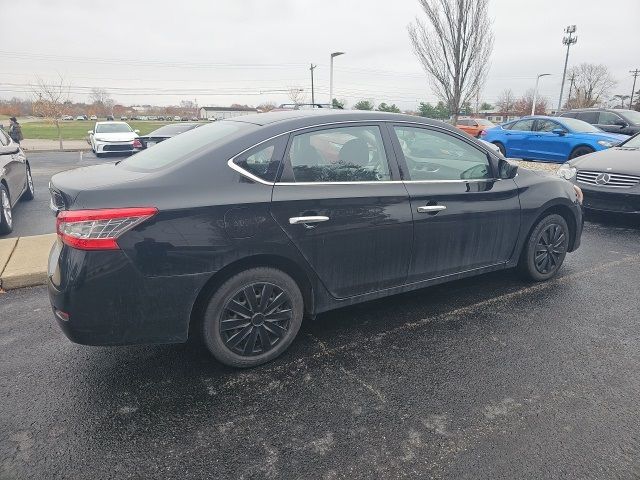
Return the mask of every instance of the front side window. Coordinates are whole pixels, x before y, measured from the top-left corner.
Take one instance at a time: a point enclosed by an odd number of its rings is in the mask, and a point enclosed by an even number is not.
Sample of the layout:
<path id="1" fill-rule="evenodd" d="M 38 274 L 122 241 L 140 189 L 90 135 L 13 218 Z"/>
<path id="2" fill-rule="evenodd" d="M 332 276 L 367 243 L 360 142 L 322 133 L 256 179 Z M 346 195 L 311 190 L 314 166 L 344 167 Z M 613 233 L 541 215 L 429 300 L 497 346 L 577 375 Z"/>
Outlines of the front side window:
<path id="1" fill-rule="evenodd" d="M 356 126 L 326 129 L 297 135 L 292 139 L 289 155 L 293 176 L 296 182 L 341 182 L 364 181 L 381 181 L 390 180 L 390 175 L 388 163 L 379 127 L 375 126 Z"/>
<path id="2" fill-rule="evenodd" d="M 511 130 L 522 131 L 531 131 L 533 130 L 533 126 L 534 120 L 532 119 L 527 119 L 525 120 L 521 120 L 516 122 L 511 126 Z"/>
<path id="3" fill-rule="evenodd" d="M 620 124 L 620 122 L 623 122 L 623 119 L 615 113 L 603 111 L 604 112 L 600 112 L 598 124 L 602 125 L 606 125 L 615 126 Z"/>
<path id="4" fill-rule="evenodd" d="M 448 180 L 487 179 L 492 178 L 488 155 L 462 140 L 447 133 L 421 128 L 405 126 L 395 126 L 394 129 L 401 147 L 408 169 L 411 180 Z"/>
<path id="5" fill-rule="evenodd" d="M 536 131 L 543 132 L 551 132 L 556 129 L 562 128 L 560 125 L 553 121 L 544 119 L 538 119 L 537 124 Z"/>

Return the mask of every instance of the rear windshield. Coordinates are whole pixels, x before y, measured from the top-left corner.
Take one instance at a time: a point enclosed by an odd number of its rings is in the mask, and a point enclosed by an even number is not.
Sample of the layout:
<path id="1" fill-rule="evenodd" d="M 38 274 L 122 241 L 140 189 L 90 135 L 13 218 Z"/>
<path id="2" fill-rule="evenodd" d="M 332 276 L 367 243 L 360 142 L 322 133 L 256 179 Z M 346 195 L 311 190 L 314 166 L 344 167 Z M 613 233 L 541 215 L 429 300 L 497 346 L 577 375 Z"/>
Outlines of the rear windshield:
<path id="1" fill-rule="evenodd" d="M 183 159 L 192 153 L 206 146 L 211 146 L 223 141 L 228 137 L 242 130 L 252 128 L 246 123 L 219 121 L 202 127 L 193 129 L 164 141 L 149 149 L 144 150 L 122 161 L 117 165 L 137 171 L 153 171 L 166 167 Z"/>

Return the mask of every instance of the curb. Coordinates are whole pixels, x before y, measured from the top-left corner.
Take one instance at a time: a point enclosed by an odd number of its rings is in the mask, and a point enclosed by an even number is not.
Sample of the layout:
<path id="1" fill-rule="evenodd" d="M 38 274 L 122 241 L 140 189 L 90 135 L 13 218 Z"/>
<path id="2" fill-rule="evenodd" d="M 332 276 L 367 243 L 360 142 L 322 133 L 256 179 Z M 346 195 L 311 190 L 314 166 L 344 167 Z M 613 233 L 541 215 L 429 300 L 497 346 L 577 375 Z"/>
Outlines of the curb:
<path id="1" fill-rule="evenodd" d="M 41 153 L 54 152 L 81 152 L 79 151 L 88 152 L 92 150 L 90 148 L 86 148 L 64 149 L 63 150 L 57 149 L 31 149 L 23 148 L 24 151 L 28 153 L 38 153 L 43 152 Z"/>
<path id="2" fill-rule="evenodd" d="M 6 239 L 0 240 L 0 289 L 8 290 L 45 284 L 47 280 L 48 257 L 52 245 L 56 238 L 56 234 L 41 235 Z"/>

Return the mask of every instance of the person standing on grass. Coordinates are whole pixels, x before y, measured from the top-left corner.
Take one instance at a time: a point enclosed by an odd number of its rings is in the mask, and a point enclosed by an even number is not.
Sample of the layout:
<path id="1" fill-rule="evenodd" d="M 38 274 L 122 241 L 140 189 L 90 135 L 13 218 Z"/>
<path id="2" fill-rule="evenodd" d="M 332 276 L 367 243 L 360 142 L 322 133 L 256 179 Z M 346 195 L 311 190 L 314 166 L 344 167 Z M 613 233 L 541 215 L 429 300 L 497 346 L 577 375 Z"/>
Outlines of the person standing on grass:
<path id="1" fill-rule="evenodd" d="M 22 132 L 21 127 L 16 118 L 17 117 L 10 117 L 9 135 L 14 142 L 18 144 L 24 139 Z"/>

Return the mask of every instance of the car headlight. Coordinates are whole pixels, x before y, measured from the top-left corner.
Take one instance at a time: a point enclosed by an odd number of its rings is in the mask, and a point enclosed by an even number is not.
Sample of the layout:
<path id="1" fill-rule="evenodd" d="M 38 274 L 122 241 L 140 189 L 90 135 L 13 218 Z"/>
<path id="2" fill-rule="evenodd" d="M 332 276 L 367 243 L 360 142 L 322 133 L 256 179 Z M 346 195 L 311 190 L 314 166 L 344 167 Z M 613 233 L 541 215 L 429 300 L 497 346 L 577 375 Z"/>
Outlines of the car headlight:
<path id="1" fill-rule="evenodd" d="M 563 164 L 557 171 L 557 175 L 567 180 L 569 180 L 573 179 L 576 175 L 577 170 L 576 168 L 572 166 L 567 164 Z"/>
<path id="2" fill-rule="evenodd" d="M 94 137 L 94 141 L 104 141 L 104 139 L 100 138 L 98 138 Z"/>
<path id="3" fill-rule="evenodd" d="M 599 140 L 601 141 L 596 142 L 600 145 L 607 148 L 613 147 L 616 144 L 614 143 L 609 141 L 603 140 Z"/>

